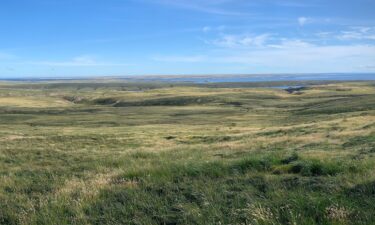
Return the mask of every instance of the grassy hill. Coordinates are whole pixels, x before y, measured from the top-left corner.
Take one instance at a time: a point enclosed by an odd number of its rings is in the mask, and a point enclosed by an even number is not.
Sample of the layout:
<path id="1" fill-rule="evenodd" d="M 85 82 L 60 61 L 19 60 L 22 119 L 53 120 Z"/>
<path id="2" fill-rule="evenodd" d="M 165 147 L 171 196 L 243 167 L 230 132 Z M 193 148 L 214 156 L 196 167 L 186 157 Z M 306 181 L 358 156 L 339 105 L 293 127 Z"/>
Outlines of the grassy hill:
<path id="1" fill-rule="evenodd" d="M 375 224 L 375 82 L 313 82 L 311 86 L 292 93 L 279 89 L 266 87 L 290 85 L 287 83 L 261 83 L 182 84 L 105 82 L 94 83 L 86 82 L 0 83 L 0 224 L 221 224 Z"/>

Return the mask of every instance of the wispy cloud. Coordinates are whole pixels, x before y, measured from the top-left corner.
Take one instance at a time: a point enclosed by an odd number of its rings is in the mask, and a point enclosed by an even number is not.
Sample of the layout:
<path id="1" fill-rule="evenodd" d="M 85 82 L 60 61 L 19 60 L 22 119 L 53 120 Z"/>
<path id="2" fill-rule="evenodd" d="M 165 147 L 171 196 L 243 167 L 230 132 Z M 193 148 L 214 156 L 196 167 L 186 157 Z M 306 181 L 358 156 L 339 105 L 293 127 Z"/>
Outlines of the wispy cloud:
<path id="1" fill-rule="evenodd" d="M 234 2 L 238 2 L 238 0 L 207 0 L 203 1 L 197 0 L 158 0 L 154 1 L 148 0 L 142 0 L 145 2 L 161 4 L 167 6 L 183 9 L 195 11 L 204 13 L 221 15 L 228 16 L 240 16 L 249 15 L 249 13 L 245 12 L 237 11 L 228 9 L 228 4 L 230 7 L 230 4 Z"/>
<path id="2" fill-rule="evenodd" d="M 334 34 L 335 33 L 328 31 L 324 31 L 326 32 L 318 32 L 314 34 L 316 37 L 323 39 L 327 39 L 332 38 L 332 37 Z"/>
<path id="3" fill-rule="evenodd" d="M 303 72 L 338 72 L 363 71 L 374 71 L 375 68 L 371 66 L 375 60 L 375 45 L 363 44 L 332 44 L 328 45 L 316 43 L 297 38 L 293 39 L 267 34 L 262 34 L 258 35 L 221 35 L 220 38 L 205 42 L 221 50 L 213 50 L 206 54 L 198 54 L 191 56 L 187 55 L 181 56 L 164 56 L 153 59 L 165 62 L 212 63 L 222 65 L 245 65 L 254 68 L 272 68 L 271 70 Z M 368 29 L 363 29 L 363 31 L 368 31 Z"/>
<path id="4" fill-rule="evenodd" d="M 221 26 L 204 26 L 202 29 L 202 31 L 206 33 L 209 32 L 213 31 L 220 32 L 225 31 L 223 30 L 227 29 L 227 27 L 223 25 Z"/>
<path id="5" fill-rule="evenodd" d="M 114 66 L 127 66 L 131 64 L 127 64 L 123 63 L 105 62 L 97 61 L 94 57 L 87 55 L 81 55 L 83 56 L 78 56 L 66 61 L 32 61 L 24 62 L 21 64 L 40 65 L 44 66 L 63 67 L 93 67 Z"/>
<path id="6" fill-rule="evenodd" d="M 343 40 L 367 40 L 365 39 L 371 40 L 375 40 L 375 27 L 354 27 L 349 30 L 341 31 L 341 33 L 337 35 L 337 38 Z"/>
<path id="7" fill-rule="evenodd" d="M 342 72 L 365 71 L 375 71 L 375 67 L 372 67 L 372 63 L 375 59 L 375 45 L 358 45 L 348 46 L 344 45 L 318 46 L 310 44 L 308 47 L 301 48 L 286 45 L 282 48 L 270 48 L 266 50 L 232 52 L 228 51 L 219 55 L 210 55 L 202 56 L 193 63 L 212 63 L 220 65 L 246 65 L 253 69 L 274 70 L 276 69 L 281 72 L 285 71 L 304 72 Z M 167 55 L 164 62 L 178 62 L 174 59 L 189 59 L 190 56 L 175 56 L 170 59 Z M 181 63 L 186 61 L 177 61 Z"/>
<path id="8" fill-rule="evenodd" d="M 232 47 L 230 48 L 237 47 L 261 47 L 270 39 L 271 35 L 272 34 L 265 33 L 267 34 L 253 35 L 248 34 L 244 35 L 234 35 L 222 34 L 220 38 L 209 42 L 217 46 L 222 47 Z"/>
<path id="9" fill-rule="evenodd" d="M 306 17 L 299 17 L 297 20 L 299 25 L 302 26 L 303 26 L 310 22 L 310 19 Z"/>
<path id="10" fill-rule="evenodd" d="M 302 40 L 296 39 L 287 39 L 283 38 L 280 43 L 275 44 L 271 44 L 267 45 L 268 47 L 278 49 L 296 49 L 310 47 L 314 46 L 312 44 Z"/>
<path id="11" fill-rule="evenodd" d="M 366 70 L 371 71 L 375 71 L 375 64 L 370 64 L 372 65 L 361 65 L 357 68 Z"/>

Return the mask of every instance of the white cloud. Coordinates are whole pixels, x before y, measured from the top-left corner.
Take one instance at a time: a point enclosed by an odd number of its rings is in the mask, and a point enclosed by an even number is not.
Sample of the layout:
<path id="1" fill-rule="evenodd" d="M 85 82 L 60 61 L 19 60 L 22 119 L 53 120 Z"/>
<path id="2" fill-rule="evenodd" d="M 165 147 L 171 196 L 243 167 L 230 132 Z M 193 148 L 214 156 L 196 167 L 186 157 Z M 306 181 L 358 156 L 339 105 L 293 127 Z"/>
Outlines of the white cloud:
<path id="1" fill-rule="evenodd" d="M 227 27 L 225 26 L 218 26 L 214 27 L 210 26 L 206 26 L 202 28 L 202 31 L 206 33 L 209 32 L 213 31 L 217 31 L 221 32 L 225 30 Z"/>
<path id="2" fill-rule="evenodd" d="M 317 32 L 319 33 L 315 33 L 315 37 L 316 36 L 320 38 L 326 39 L 330 38 L 335 34 L 332 32 Z"/>
<path id="3" fill-rule="evenodd" d="M 202 31 L 203 29 L 203 32 L 208 32 L 212 30 L 212 28 L 208 26 L 204 26 L 206 27 L 203 27 Z"/>
<path id="4" fill-rule="evenodd" d="M 329 45 L 313 43 L 302 39 L 281 38 L 277 36 L 268 34 L 254 35 L 241 35 L 221 34 L 219 38 L 211 41 L 205 42 L 217 48 L 212 49 L 208 54 L 198 54 L 191 56 L 187 55 L 179 56 L 160 56 L 153 59 L 158 61 L 169 62 L 204 63 L 211 63 L 221 65 L 234 65 L 266 68 L 273 68 L 269 71 L 318 72 L 337 72 L 364 71 L 375 70 L 370 66 L 365 67 L 360 65 L 372 65 L 375 60 L 375 45 L 355 44 L 347 45 L 333 44 Z M 334 33 L 323 33 L 324 37 L 328 35 L 334 37 Z M 369 32 L 369 29 L 361 29 L 365 32 Z"/>
<path id="5" fill-rule="evenodd" d="M 252 35 L 231 35 L 225 34 L 227 35 L 220 35 L 222 36 L 218 39 L 208 42 L 220 47 L 231 47 L 229 48 L 236 47 L 262 47 L 268 40 L 271 36 L 270 34 Z"/>
<path id="6" fill-rule="evenodd" d="M 371 40 L 375 40 L 375 28 L 373 27 L 354 27 L 349 30 L 343 31 L 338 35 L 337 36 L 338 39 L 343 40 L 367 40 L 365 39 Z"/>
<path id="7" fill-rule="evenodd" d="M 194 56 L 175 56 L 171 57 L 167 56 L 161 57 L 164 62 L 173 62 L 208 63 L 217 64 L 221 66 L 226 65 L 231 66 L 235 65 L 242 66 L 246 66 L 251 69 L 255 70 L 260 68 L 264 71 L 295 72 L 332 72 L 375 71 L 375 68 L 368 66 L 373 64 L 375 60 L 375 45 L 317 45 L 300 40 L 289 40 L 285 39 L 274 45 L 266 45 L 262 48 L 226 48 L 219 52 L 214 51 L 206 55 Z M 360 65 L 366 65 L 366 67 Z"/>
<path id="8" fill-rule="evenodd" d="M 298 24 L 301 26 L 303 26 L 307 24 L 310 20 L 309 18 L 304 17 L 300 17 L 296 20 L 298 20 Z"/>
<path id="9" fill-rule="evenodd" d="M 373 65 L 361 65 L 357 68 L 363 69 L 369 71 L 375 71 L 375 64 L 371 64 Z"/>
<path id="10" fill-rule="evenodd" d="M 73 59 L 65 61 L 34 61 L 21 63 L 23 64 L 40 65 L 45 66 L 66 67 L 90 67 L 111 66 L 128 66 L 129 64 L 120 63 L 106 62 L 100 62 L 95 60 L 94 57 L 86 55 L 81 55 L 83 56 L 78 56 L 73 58 Z"/>
<path id="11" fill-rule="evenodd" d="M 280 49 L 290 49 L 303 48 L 310 47 L 313 45 L 309 43 L 298 39 L 288 40 L 290 39 L 282 39 L 280 43 L 278 44 L 272 44 L 267 46 L 270 47 Z"/>

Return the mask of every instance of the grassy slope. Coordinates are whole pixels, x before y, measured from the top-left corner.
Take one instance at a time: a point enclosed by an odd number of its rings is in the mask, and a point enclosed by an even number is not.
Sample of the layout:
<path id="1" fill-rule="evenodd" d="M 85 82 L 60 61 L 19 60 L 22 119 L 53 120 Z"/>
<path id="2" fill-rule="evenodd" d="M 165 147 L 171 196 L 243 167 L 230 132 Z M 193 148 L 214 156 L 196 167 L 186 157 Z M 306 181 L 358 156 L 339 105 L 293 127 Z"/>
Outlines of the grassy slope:
<path id="1" fill-rule="evenodd" d="M 229 84 L 225 86 L 186 85 L 101 83 L 97 84 L 0 84 L 0 224 L 375 224 L 375 84 L 364 83 L 337 83 L 315 86 L 298 95 L 275 89 L 249 88 L 244 85 Z"/>

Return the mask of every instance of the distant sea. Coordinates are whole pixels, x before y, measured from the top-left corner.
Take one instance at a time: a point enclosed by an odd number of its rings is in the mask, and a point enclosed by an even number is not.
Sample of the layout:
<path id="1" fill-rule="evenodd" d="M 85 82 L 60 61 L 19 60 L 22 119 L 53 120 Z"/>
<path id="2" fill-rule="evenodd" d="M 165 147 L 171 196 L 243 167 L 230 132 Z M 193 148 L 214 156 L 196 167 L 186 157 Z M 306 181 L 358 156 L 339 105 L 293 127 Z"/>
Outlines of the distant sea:
<path id="1" fill-rule="evenodd" d="M 279 81 L 336 81 L 336 80 L 340 81 L 371 80 L 375 80 L 375 74 L 351 73 L 353 74 L 288 74 L 256 75 L 223 75 L 201 76 L 163 76 L 147 77 L 131 78 L 135 80 L 148 81 L 171 82 L 178 82 L 201 83 L 212 83 L 235 82 L 256 82 Z"/>
<path id="2" fill-rule="evenodd" d="M 270 74 L 248 75 L 202 75 L 160 76 L 137 76 L 115 77 L 108 77 L 110 79 L 140 82 L 154 82 L 193 83 L 212 83 L 235 82 L 256 82 L 279 81 L 349 81 L 375 80 L 375 73 L 332 73 L 328 74 Z M 21 81 L 36 82 L 45 81 L 64 80 L 68 81 L 77 80 L 106 79 L 107 77 L 72 77 L 68 78 L 0 78 L 0 80 L 11 81 Z"/>

